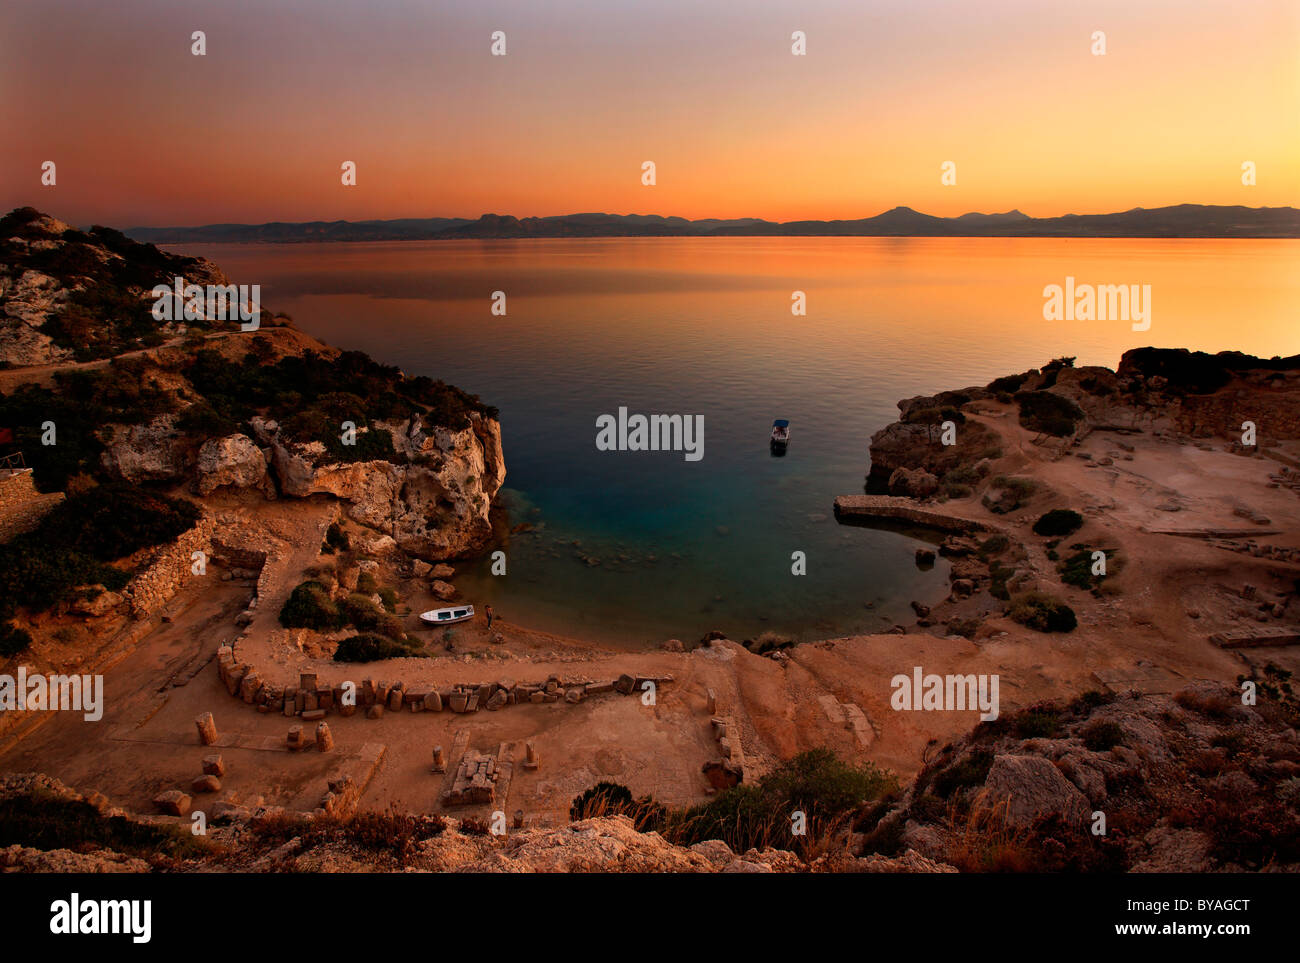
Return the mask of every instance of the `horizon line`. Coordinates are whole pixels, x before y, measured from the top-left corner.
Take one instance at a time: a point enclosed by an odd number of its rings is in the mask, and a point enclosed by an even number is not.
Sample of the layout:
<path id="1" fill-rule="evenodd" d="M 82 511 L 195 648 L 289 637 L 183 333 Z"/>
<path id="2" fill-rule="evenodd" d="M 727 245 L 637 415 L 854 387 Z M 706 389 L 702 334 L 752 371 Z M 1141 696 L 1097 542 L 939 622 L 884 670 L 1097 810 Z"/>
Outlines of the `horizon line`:
<path id="1" fill-rule="evenodd" d="M 1189 201 L 1155 207 L 1139 206 L 1084 215 L 1073 211 L 1039 216 L 1025 214 L 1017 206 L 1001 211 L 967 211 L 957 215 L 934 215 L 902 203 L 874 214 L 826 218 L 814 217 L 774 220 L 754 215 L 727 217 L 710 216 L 693 218 L 672 214 L 628 212 L 624 213 L 596 210 L 571 211 L 557 214 L 517 215 L 491 210 L 472 216 L 445 214 L 411 214 L 386 217 L 340 218 L 318 218 L 303 220 L 229 221 L 215 221 L 193 224 L 133 224 L 120 229 L 124 231 L 135 230 L 197 229 L 209 227 L 257 227 L 271 225 L 341 224 L 376 224 L 416 220 L 443 220 L 473 223 L 490 217 L 513 218 L 519 221 L 560 219 L 573 217 L 596 216 L 627 218 L 636 217 L 683 221 L 687 223 L 748 221 L 777 226 L 810 223 L 832 223 L 870 220 L 893 212 L 906 212 L 945 221 L 953 221 L 972 216 L 991 217 L 1017 215 L 1031 221 L 1052 220 L 1066 217 L 1093 218 L 1194 207 L 1221 209 L 1239 208 L 1250 211 L 1300 211 L 1295 205 L 1209 204 Z"/>

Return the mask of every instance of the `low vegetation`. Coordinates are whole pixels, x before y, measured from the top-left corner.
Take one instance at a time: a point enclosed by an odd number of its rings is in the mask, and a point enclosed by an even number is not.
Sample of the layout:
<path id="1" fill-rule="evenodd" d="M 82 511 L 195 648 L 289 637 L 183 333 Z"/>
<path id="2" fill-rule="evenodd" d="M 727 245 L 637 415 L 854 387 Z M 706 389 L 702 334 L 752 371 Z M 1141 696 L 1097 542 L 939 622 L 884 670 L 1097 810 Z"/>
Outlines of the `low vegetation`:
<path id="1" fill-rule="evenodd" d="M 303 582 L 296 586 L 282 607 L 279 616 L 280 624 L 287 628 L 305 628 L 326 633 L 349 626 L 358 629 L 362 634 L 380 636 L 397 643 L 405 642 L 406 635 L 400 620 L 382 604 L 377 604 L 370 596 L 360 591 L 351 593 L 337 602 L 332 596 L 330 589 L 322 579 L 323 574 Z M 396 594 L 387 589 L 391 601 L 395 606 Z M 369 661 L 364 659 L 351 659 L 348 661 Z"/>
<path id="2" fill-rule="evenodd" d="M 983 505 L 995 514 L 1007 514 L 1020 508 L 1037 492 L 1037 483 L 1033 480 L 1025 477 L 1000 475 L 994 477 L 982 500 Z"/>
<path id="3" fill-rule="evenodd" d="M 1066 633 L 1074 630 L 1077 626 L 1077 618 L 1074 612 L 1067 604 L 1045 593 L 1037 592 L 1029 592 L 1014 596 L 1006 613 L 1013 620 L 1037 631 L 1046 633 L 1057 632 Z"/>
<path id="4" fill-rule="evenodd" d="M 167 498 L 134 486 L 119 484 L 93 487 L 58 504 L 33 532 L 22 534 L 0 545 L 0 655 L 21 652 L 31 641 L 26 632 L 6 624 L 20 608 L 36 613 L 77 598 L 87 586 L 101 585 L 109 591 L 120 591 L 129 583 L 131 571 L 108 563 L 143 549 L 169 542 L 194 526 L 201 512 L 189 501 Z"/>
<path id="5" fill-rule="evenodd" d="M 1084 547 L 1059 562 L 1057 569 L 1063 583 L 1086 590 L 1096 590 L 1108 576 L 1117 572 L 1119 568 L 1116 549 L 1092 549 Z M 1106 558 L 1106 575 L 1094 574 L 1094 569 L 1097 563 L 1094 557 L 1094 551 L 1103 551 Z"/>
<path id="6" fill-rule="evenodd" d="M 356 846 L 378 857 L 391 857 L 398 866 L 408 866 L 418 854 L 420 842 L 442 835 L 448 825 L 441 815 L 419 815 L 391 809 L 387 811 L 361 811 L 351 816 L 323 815 L 308 820 L 295 813 L 285 813 L 259 820 L 253 824 L 254 835 L 265 844 L 280 845 L 298 838 L 301 850 L 330 845 Z"/>
<path id="7" fill-rule="evenodd" d="M 1032 529 L 1035 534 L 1050 537 L 1061 537 L 1071 535 L 1083 525 L 1083 516 L 1077 512 L 1066 509 L 1052 509 L 1040 517 L 1034 524 Z"/>
<path id="8" fill-rule="evenodd" d="M 296 586 L 282 607 L 279 616 L 280 624 L 287 628 L 306 628 L 318 631 L 332 631 L 344 626 L 344 618 L 325 585 L 315 580 L 308 580 Z"/>
<path id="9" fill-rule="evenodd" d="M 570 810 L 570 820 L 574 822 L 603 816 L 624 815 L 632 820 L 636 829 L 641 832 L 658 831 L 663 828 L 668 814 L 667 808 L 647 795 L 636 800 L 627 786 L 609 781 L 602 781 L 574 798 Z"/>
<path id="10" fill-rule="evenodd" d="M 35 789 L 27 793 L 0 798 L 0 849 L 14 844 L 40 849 L 67 849 L 77 851 L 105 849 L 155 862 L 201 856 L 212 848 L 200 837 L 195 837 L 188 828 L 146 823 L 119 816 L 106 816 L 88 802 L 71 799 L 40 789 Z"/>
<path id="11" fill-rule="evenodd" d="M 372 633 L 362 633 L 340 640 L 333 656 L 335 662 L 362 663 L 394 658 L 423 656 L 417 643 L 398 641 L 386 636 Z"/>
<path id="12" fill-rule="evenodd" d="M 1020 407 L 1019 419 L 1021 426 L 1030 431 L 1063 438 L 1074 433 L 1078 424 L 1084 418 L 1084 412 L 1075 403 L 1064 397 L 1049 391 L 1018 391 L 1013 397 Z"/>

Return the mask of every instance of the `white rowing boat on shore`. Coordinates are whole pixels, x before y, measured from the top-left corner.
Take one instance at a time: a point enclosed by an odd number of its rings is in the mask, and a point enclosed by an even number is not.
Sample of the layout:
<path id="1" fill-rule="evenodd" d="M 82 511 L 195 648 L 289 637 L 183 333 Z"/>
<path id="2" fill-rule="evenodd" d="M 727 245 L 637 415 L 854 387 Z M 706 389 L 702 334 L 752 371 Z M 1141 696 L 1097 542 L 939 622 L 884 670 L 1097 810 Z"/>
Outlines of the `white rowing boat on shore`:
<path id="1" fill-rule="evenodd" d="M 434 625 L 450 624 L 474 618 L 475 612 L 473 605 L 462 605 L 446 607 L 422 612 L 419 617 L 423 623 Z"/>

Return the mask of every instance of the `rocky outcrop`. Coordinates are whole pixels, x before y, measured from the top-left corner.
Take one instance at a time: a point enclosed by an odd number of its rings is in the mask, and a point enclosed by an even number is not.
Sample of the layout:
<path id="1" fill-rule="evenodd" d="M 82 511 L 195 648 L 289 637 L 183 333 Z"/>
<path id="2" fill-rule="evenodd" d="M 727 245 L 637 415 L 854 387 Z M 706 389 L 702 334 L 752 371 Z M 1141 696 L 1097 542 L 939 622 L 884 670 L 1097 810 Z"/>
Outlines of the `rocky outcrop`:
<path id="1" fill-rule="evenodd" d="M 204 443 L 199 450 L 196 469 L 196 479 L 199 495 L 207 495 L 221 486 L 265 489 L 268 481 L 266 456 L 251 438 L 241 433 L 221 438 L 211 439 Z"/>
<path id="2" fill-rule="evenodd" d="M 1072 826 L 1081 826 L 1089 811 L 1088 799 L 1048 760 L 1037 755 L 1007 755 L 996 756 L 985 782 L 980 804 L 1004 810 L 1007 825 L 1016 828 L 1024 828 L 1043 818 L 1055 817 Z"/>
<path id="3" fill-rule="evenodd" d="M 937 493 L 939 489 L 939 479 L 932 474 L 922 469 L 914 470 L 906 468 L 899 468 L 892 473 L 888 481 L 889 494 L 905 496 L 915 498 L 927 498 Z"/>
<path id="4" fill-rule="evenodd" d="M 11 270 L 8 266 L 0 265 L 0 302 L 3 306 L 4 321 L 0 323 L 0 356 L 14 365 L 44 365 L 71 359 L 73 353 L 70 349 L 58 346 L 42 329 L 48 318 L 64 308 L 70 291 L 55 279 L 36 270 Z"/>
<path id="5" fill-rule="evenodd" d="M 1243 705 L 1241 689 L 1209 682 L 1194 684 L 1172 695 L 1089 693 L 1069 703 L 1038 703 L 977 727 L 968 738 L 944 747 L 922 772 L 899 810 L 882 820 L 882 826 L 902 827 L 897 839 L 928 857 L 969 869 L 1202 872 L 1256 870 L 1293 871 L 1300 866 L 1300 740 L 1295 725 L 1300 707 L 1288 693 L 1267 694 L 1263 679 L 1257 705 Z"/>
<path id="6" fill-rule="evenodd" d="M 418 417 L 396 426 L 377 423 L 370 429 L 390 432 L 398 461 L 327 462 L 325 446 L 321 442 L 300 443 L 284 438 L 275 422 L 262 422 L 257 426 L 271 444 L 271 466 L 282 493 L 293 498 L 328 492 L 347 504 L 346 513 L 352 520 L 390 535 L 401 549 L 423 559 L 438 560 L 466 555 L 482 547 L 493 535 L 488 511 L 506 475 L 498 421 L 474 413 L 465 429 L 426 428 Z"/>
<path id="7" fill-rule="evenodd" d="M 176 424 L 176 415 L 167 412 L 139 425 L 108 425 L 103 432 L 105 449 L 101 457 L 102 467 L 112 476 L 132 483 L 153 482 L 173 482 L 188 477 L 195 463 L 197 440 L 181 431 Z"/>
<path id="8" fill-rule="evenodd" d="M 981 424 L 959 417 L 950 419 L 940 415 L 941 420 L 929 423 L 908 421 L 909 413 L 914 417 L 919 403 L 933 399 L 907 399 L 898 403 L 905 419 L 886 426 L 872 436 L 870 447 L 871 464 L 867 479 L 867 491 L 878 494 L 891 493 L 891 480 L 900 469 L 925 473 L 940 479 L 948 472 L 964 464 L 971 464 L 985 457 L 996 457 L 999 453 L 996 434 Z M 955 443 L 947 446 L 942 440 L 943 420 L 953 420 L 955 428 Z"/>

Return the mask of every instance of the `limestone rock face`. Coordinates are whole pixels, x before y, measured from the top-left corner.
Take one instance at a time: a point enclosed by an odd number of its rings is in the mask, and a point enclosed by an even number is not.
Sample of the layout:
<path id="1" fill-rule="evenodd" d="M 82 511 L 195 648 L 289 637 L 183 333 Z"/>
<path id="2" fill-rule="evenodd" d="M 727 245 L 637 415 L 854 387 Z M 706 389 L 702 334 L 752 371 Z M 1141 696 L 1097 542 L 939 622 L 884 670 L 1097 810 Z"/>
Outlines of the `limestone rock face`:
<path id="1" fill-rule="evenodd" d="M 101 457 L 102 466 L 113 475 L 131 483 L 169 481 L 177 481 L 189 475 L 195 461 L 195 442 L 176 427 L 176 416 L 168 412 L 140 425 L 109 425 L 105 430 L 106 449 Z"/>
<path id="2" fill-rule="evenodd" d="M 956 427 L 956 445 L 942 445 L 939 426 L 901 421 L 892 423 L 873 434 L 870 446 L 871 462 L 867 488 L 873 493 L 892 493 L 890 482 L 897 470 L 903 468 L 917 470 L 939 477 L 961 464 L 974 462 L 984 452 L 997 446 L 997 435 L 985 426 L 969 419 Z M 898 403 L 900 408 L 906 413 L 914 407 L 915 398 Z"/>
<path id="3" fill-rule="evenodd" d="M 219 487 L 228 486 L 239 488 L 263 487 L 267 481 L 267 461 L 261 450 L 251 438 L 241 433 L 226 437 L 207 440 L 199 450 L 196 469 L 198 489 L 201 495 L 207 495 Z"/>
<path id="4" fill-rule="evenodd" d="M 3 316 L 0 320 L 0 356 L 16 365 L 38 365 L 54 363 L 70 359 L 74 353 L 69 348 L 57 346 L 41 329 L 50 315 L 59 313 L 66 304 L 71 291 L 55 279 L 35 270 L 11 273 L 9 268 L 0 265 L 0 303 Z"/>
<path id="5" fill-rule="evenodd" d="M 282 438 L 269 422 L 257 426 L 270 439 L 272 450 L 271 466 L 283 494 L 294 498 L 328 492 L 347 504 L 346 514 L 353 520 L 391 536 L 400 548 L 419 558 L 437 560 L 465 555 L 483 546 L 491 537 L 490 507 L 506 476 L 498 421 L 473 414 L 465 429 L 425 428 L 418 417 L 398 425 L 374 424 L 370 430 L 389 431 L 401 464 L 382 460 L 351 463 L 327 462 L 325 446 L 319 442 L 301 443 Z"/>

